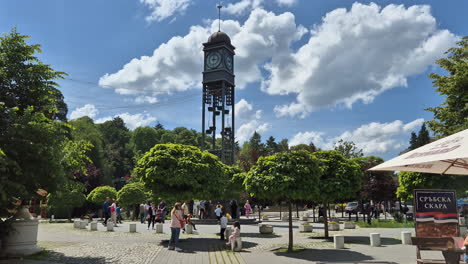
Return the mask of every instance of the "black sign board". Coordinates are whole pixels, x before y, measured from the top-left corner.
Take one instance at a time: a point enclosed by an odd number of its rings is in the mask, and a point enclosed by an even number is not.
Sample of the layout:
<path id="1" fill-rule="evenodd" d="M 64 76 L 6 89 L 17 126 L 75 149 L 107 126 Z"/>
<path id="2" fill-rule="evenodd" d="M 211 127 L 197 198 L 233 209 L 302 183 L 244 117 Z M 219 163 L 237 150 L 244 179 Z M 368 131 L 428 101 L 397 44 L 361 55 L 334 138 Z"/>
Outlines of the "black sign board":
<path id="1" fill-rule="evenodd" d="M 452 190 L 414 190 L 414 199 L 416 226 L 416 235 L 419 237 L 439 237 L 458 236 L 459 234 L 457 205 L 456 192 Z"/>

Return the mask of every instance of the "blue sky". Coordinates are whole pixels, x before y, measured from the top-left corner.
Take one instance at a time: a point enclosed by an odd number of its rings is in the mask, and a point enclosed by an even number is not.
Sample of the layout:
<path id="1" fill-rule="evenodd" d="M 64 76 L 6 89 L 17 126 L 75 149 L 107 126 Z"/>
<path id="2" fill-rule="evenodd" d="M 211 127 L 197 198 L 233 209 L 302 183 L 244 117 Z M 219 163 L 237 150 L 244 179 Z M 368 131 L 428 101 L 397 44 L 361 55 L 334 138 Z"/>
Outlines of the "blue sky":
<path id="1" fill-rule="evenodd" d="M 235 58 L 237 115 L 236 124 L 237 136 L 240 141 L 247 140 L 255 130 L 260 131 L 264 139 L 271 135 L 278 139 L 287 138 L 293 144 L 312 142 L 322 148 L 329 148 L 340 138 L 353 141 L 369 155 L 377 155 L 387 159 L 396 155 L 406 147 L 410 132 L 419 129 L 422 121 L 432 119 L 432 114 L 422 109 L 440 104 L 443 98 L 436 93 L 427 75 L 431 72 L 444 73 L 432 63 L 461 36 L 466 36 L 468 1 L 370 1 L 246 0 L 221 1 L 223 5 L 221 30 L 229 33 L 237 53 Z M 201 130 L 201 100 L 202 44 L 217 27 L 217 1 L 204 0 L 64 1 L 0 1 L 0 32 L 8 32 L 15 26 L 19 32 L 31 36 L 30 43 L 42 44 L 41 59 L 55 69 L 69 73 L 67 79 L 59 82 L 69 108 L 69 117 L 73 119 L 88 114 L 99 123 L 119 115 L 125 120 L 129 128 L 161 122 L 167 129 L 182 126 Z"/>

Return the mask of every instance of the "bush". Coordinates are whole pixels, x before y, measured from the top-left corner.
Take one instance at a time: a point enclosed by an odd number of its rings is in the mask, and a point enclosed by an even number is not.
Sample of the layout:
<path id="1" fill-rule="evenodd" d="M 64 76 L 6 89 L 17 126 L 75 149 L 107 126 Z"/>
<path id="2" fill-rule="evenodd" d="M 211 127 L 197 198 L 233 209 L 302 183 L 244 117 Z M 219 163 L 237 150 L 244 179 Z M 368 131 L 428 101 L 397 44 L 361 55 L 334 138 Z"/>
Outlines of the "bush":
<path id="1" fill-rule="evenodd" d="M 396 211 L 398 212 L 394 212 L 392 215 L 395 221 L 399 223 L 402 223 L 404 220 L 404 214 L 400 213 L 402 212 Z"/>

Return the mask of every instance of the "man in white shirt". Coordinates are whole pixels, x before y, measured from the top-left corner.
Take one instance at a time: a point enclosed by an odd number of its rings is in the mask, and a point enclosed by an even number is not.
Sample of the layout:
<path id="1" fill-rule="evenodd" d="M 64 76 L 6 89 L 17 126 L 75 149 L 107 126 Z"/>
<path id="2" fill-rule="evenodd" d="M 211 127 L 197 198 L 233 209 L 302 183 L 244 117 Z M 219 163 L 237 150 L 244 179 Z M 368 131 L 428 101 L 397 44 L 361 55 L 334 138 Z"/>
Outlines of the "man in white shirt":
<path id="1" fill-rule="evenodd" d="M 228 221 L 227 217 L 226 217 L 224 212 L 221 212 L 220 225 L 221 230 L 220 231 L 221 240 L 225 240 L 225 238 L 224 234 L 227 227 Z"/>
<path id="2" fill-rule="evenodd" d="M 147 220 L 148 212 L 149 207 L 150 209 L 150 204 L 148 201 L 147 204 L 144 205 L 144 220 Z M 145 221 L 142 222 L 145 223 Z"/>

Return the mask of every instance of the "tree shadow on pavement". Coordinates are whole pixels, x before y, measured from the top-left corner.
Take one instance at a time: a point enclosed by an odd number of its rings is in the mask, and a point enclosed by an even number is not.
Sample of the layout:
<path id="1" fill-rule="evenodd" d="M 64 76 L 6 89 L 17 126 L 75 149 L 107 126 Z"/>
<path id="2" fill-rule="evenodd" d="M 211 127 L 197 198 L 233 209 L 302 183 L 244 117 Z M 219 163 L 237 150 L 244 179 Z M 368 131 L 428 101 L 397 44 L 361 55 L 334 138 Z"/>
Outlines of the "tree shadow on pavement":
<path id="1" fill-rule="evenodd" d="M 277 252 L 273 254 L 280 256 L 310 261 L 331 263 L 336 262 L 360 262 L 365 261 L 365 263 L 377 263 L 398 264 L 391 262 L 367 262 L 373 260 L 374 260 L 371 256 L 365 255 L 361 253 L 348 250 L 322 249 L 304 249 L 299 252 L 295 253 L 289 253 Z"/>
<path id="2" fill-rule="evenodd" d="M 186 239 L 180 239 L 178 247 L 184 250 L 184 253 L 188 253 L 205 252 L 223 249 L 230 249 L 230 247 L 226 246 L 226 241 L 214 238 L 188 238 Z M 258 245 L 257 243 L 245 241 L 242 241 L 242 248 L 247 249 L 252 248 Z M 167 248 L 169 240 L 163 240 L 158 244 Z"/>
<path id="3" fill-rule="evenodd" d="M 253 233 L 241 233 L 241 237 L 259 238 L 277 238 L 282 236 L 272 233 L 274 234 L 269 234 Z"/>
<path id="4" fill-rule="evenodd" d="M 107 262 L 105 257 L 96 257 L 84 256 L 80 257 L 76 256 L 68 256 L 62 253 L 51 250 L 47 250 L 35 255 L 30 256 L 26 257 L 26 260 L 37 261 L 42 261 L 39 263 L 59 263 L 76 264 L 80 264 L 84 263 L 89 264 L 103 264 L 110 263 L 108 259 Z M 16 263 L 14 262 L 7 262 L 10 263 Z M 20 263 L 25 263 L 23 262 L 17 262 Z"/>
<path id="5" fill-rule="evenodd" d="M 344 242 L 350 244 L 370 245 L 370 238 L 366 236 L 345 236 L 344 238 Z M 401 244 L 401 240 L 395 238 L 381 237 L 381 245 L 394 245 Z"/>

